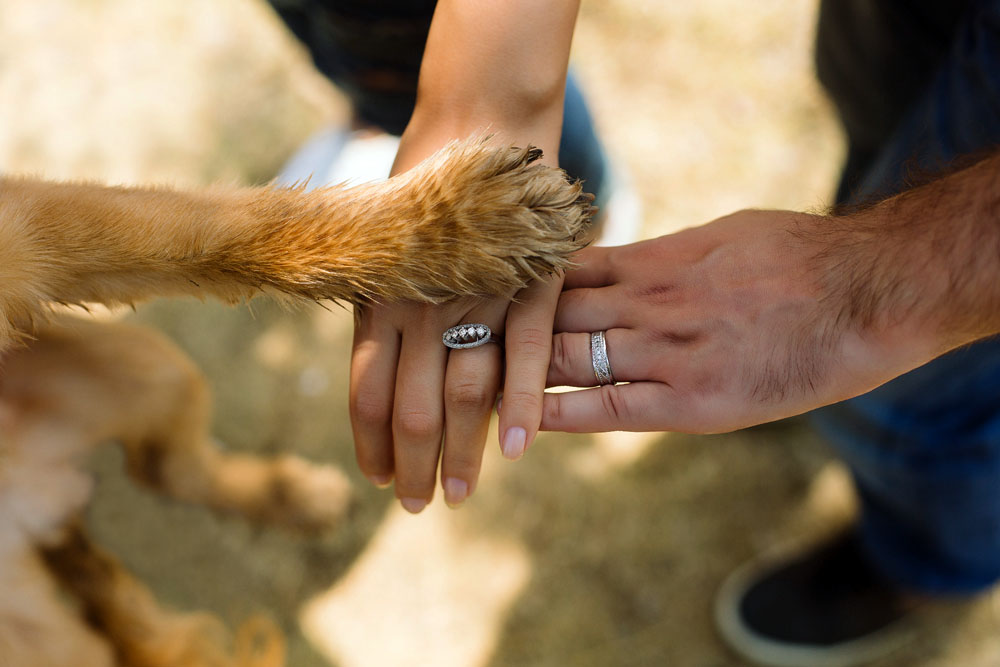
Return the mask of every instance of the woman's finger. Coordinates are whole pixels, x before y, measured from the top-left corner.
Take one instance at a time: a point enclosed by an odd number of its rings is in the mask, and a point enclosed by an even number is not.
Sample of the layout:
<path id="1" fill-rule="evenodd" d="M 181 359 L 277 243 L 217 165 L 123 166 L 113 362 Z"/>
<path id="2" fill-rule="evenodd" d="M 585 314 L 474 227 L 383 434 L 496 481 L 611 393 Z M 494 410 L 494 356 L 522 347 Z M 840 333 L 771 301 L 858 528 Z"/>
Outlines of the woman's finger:
<path id="1" fill-rule="evenodd" d="M 392 421 L 397 363 L 400 345 L 398 329 L 387 318 L 383 317 L 377 307 L 364 307 L 357 314 L 351 362 L 349 404 L 356 456 L 361 470 L 370 481 L 379 486 L 387 486 L 392 482 L 394 474 L 394 462 L 392 432 Z"/>
<path id="2" fill-rule="evenodd" d="M 536 436 L 541 419 L 542 402 L 550 360 L 553 319 L 562 283 L 562 276 L 554 276 L 546 280 L 536 281 L 520 292 L 508 311 L 505 345 L 506 349 L 506 368 L 504 382 L 502 407 L 499 417 L 499 434 L 502 454 L 508 459 L 515 460 L 521 456 Z"/>
<path id="3" fill-rule="evenodd" d="M 503 361 L 501 347 L 493 342 L 474 348 L 449 350 L 444 392 L 445 420 L 444 440 L 441 461 L 441 482 L 446 502 L 451 506 L 457 506 L 473 493 L 477 483 L 489 427 L 489 422 L 500 384 Z M 502 299 L 481 304 L 462 317 L 462 323 L 484 323 L 497 335 L 503 335 L 503 323 L 509 301 Z"/>
<path id="4" fill-rule="evenodd" d="M 423 310 L 423 315 L 403 330 L 396 379 L 392 424 L 392 433 L 396 480 L 395 492 L 405 509 L 414 513 L 421 511 L 433 497 L 443 429 L 444 412 L 442 399 L 447 351 L 441 341 L 442 328 L 432 308 Z"/>

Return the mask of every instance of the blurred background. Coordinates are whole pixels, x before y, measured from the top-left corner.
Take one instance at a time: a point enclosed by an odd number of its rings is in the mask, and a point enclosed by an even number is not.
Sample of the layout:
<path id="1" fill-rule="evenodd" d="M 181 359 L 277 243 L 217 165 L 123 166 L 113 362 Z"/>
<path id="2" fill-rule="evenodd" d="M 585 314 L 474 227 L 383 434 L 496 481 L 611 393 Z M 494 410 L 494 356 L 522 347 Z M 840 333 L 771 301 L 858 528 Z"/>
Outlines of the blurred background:
<path id="1" fill-rule="evenodd" d="M 310 307 L 289 313 L 263 300 L 246 309 L 179 300 L 145 305 L 127 317 L 165 330 L 204 369 L 216 394 L 215 432 L 229 447 L 269 454 L 288 451 L 342 466 L 357 484 L 360 508 L 341 529 L 315 538 L 297 536 L 160 500 L 124 477 L 119 452 L 108 446 L 92 464 L 100 483 L 86 520 L 94 536 L 176 609 L 208 609 L 234 626 L 257 610 L 271 614 L 288 634 L 290 666 L 739 665 L 713 633 L 711 598 L 725 574 L 748 558 L 781 545 L 818 539 L 850 519 L 855 509 L 845 473 L 800 420 L 722 436 L 700 437 L 671 434 L 542 435 L 520 463 L 505 463 L 491 434 L 480 490 L 459 512 L 438 501 L 416 518 L 398 509 L 391 492 L 372 489 L 355 470 L 346 403 L 351 313 Z M 195 186 L 216 182 L 259 184 L 269 181 L 304 140 L 321 128 L 346 122 L 347 106 L 267 6 L 256 0 L 0 0 L 0 171 L 66 179 Z M 843 149 L 836 121 L 813 76 L 811 47 L 816 7 L 810 2 L 710 0 L 694 3 L 627 0 L 584 0 L 572 56 L 604 141 L 633 180 L 642 206 L 642 238 L 665 234 L 748 206 L 819 210 L 830 201 Z M 1000 602 L 993 596 L 929 616 L 917 643 L 879 666 L 995 665 L 1000 654 Z"/>

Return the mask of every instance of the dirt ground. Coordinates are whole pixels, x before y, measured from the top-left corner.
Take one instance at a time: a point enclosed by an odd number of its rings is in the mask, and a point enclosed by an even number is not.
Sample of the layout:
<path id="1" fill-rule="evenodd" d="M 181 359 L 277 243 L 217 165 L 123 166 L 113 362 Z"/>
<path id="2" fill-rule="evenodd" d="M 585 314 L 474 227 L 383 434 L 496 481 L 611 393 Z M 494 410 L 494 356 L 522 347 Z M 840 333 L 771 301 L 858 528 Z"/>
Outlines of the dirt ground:
<path id="1" fill-rule="evenodd" d="M 114 447 L 104 448 L 92 465 L 100 481 L 87 521 L 97 540 L 116 554 L 172 606 L 213 611 L 234 625 L 256 610 L 271 614 L 289 635 L 289 665 L 492 667 L 566 665 L 668 665 L 706 667 L 742 664 L 718 641 L 711 623 L 711 598 L 724 575 L 747 558 L 780 545 L 817 539 L 851 518 L 853 505 L 845 473 L 801 419 L 713 438 L 671 434 L 543 435 L 522 462 L 503 462 L 493 432 L 480 491 L 458 512 L 437 501 L 419 517 L 408 516 L 392 502 L 391 492 L 372 489 L 355 470 L 345 401 L 351 318 L 348 312 L 311 308 L 289 313 L 263 301 L 239 310 L 191 301 L 146 304 L 128 317 L 163 329 L 203 367 L 217 396 L 216 433 L 231 448 L 267 453 L 290 451 L 343 466 L 358 486 L 359 510 L 340 530 L 317 538 L 297 537 L 165 501 L 136 487 L 122 474 L 121 457 Z M 253 0 L 206 0 L 195 5 L 164 0 L 0 0 L 0 171 L 126 183 L 264 182 L 309 133 L 344 116 L 344 105 L 266 8 Z M 601 131 L 618 162 L 632 174 L 644 207 L 643 237 L 659 235 L 745 207 L 820 208 L 829 198 L 843 149 L 835 120 L 813 78 L 810 49 L 816 9 L 808 2 L 712 0 L 690 3 L 625 0 L 584 0 L 573 56 Z M 1000 663 L 1000 598 L 993 594 L 969 604 L 940 605 L 926 615 L 917 642 L 878 667 L 985 666 Z"/>

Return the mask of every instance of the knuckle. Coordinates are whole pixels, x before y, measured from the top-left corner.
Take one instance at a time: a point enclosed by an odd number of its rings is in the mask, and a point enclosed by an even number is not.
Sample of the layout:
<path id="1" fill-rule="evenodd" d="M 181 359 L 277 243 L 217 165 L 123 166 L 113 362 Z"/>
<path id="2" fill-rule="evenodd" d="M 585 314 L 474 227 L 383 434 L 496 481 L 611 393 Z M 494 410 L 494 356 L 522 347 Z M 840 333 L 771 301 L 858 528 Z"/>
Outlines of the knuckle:
<path id="1" fill-rule="evenodd" d="M 359 392 L 350 396 L 350 414 L 356 423 L 363 426 L 384 426 L 390 423 L 392 416 L 392 407 L 391 402 L 365 392 Z"/>
<path id="2" fill-rule="evenodd" d="M 613 272 L 617 273 L 624 268 L 628 268 L 629 262 L 629 258 L 622 255 L 627 255 L 630 249 L 624 247 L 609 249 L 605 259 L 607 267 Z"/>
<path id="3" fill-rule="evenodd" d="M 441 420 L 436 416 L 426 410 L 412 409 L 403 409 L 396 413 L 393 421 L 394 431 L 404 438 L 414 440 L 425 440 L 433 438 L 441 432 Z"/>
<path id="4" fill-rule="evenodd" d="M 478 471 L 481 465 L 481 448 L 474 451 L 467 450 L 447 452 L 442 465 L 446 475 L 467 478 L 475 475 Z"/>
<path id="5" fill-rule="evenodd" d="M 355 448 L 355 457 L 359 467 L 363 473 L 367 475 L 376 474 L 387 474 L 392 473 L 393 467 L 390 458 L 380 451 L 376 449 L 358 444 Z"/>
<path id="6" fill-rule="evenodd" d="M 622 424 L 628 419 L 628 406 L 619 387 L 612 385 L 600 387 L 602 404 L 606 413 L 614 424 Z"/>
<path id="7" fill-rule="evenodd" d="M 526 327 L 518 331 L 516 335 L 516 349 L 519 354 L 523 356 L 535 358 L 543 358 L 549 355 L 551 350 L 551 345 L 552 333 L 536 327 Z"/>
<path id="8" fill-rule="evenodd" d="M 561 372 L 566 373 L 572 368 L 572 353 L 568 335 L 558 335 L 553 338 L 551 354 L 550 365 Z"/>
<path id="9" fill-rule="evenodd" d="M 492 406 L 494 398 L 494 393 L 480 383 L 468 381 L 448 384 L 445 390 L 445 401 L 449 407 L 467 411 L 478 410 Z"/>
<path id="10" fill-rule="evenodd" d="M 562 424 L 562 399 L 560 394 L 550 394 L 548 399 L 543 404 L 543 422 L 553 425 L 558 425 Z"/>
<path id="11" fill-rule="evenodd" d="M 505 407 L 510 406 L 514 406 L 522 410 L 526 409 L 534 411 L 539 409 L 541 400 L 541 396 L 530 391 L 518 389 L 505 391 L 503 399 Z"/>

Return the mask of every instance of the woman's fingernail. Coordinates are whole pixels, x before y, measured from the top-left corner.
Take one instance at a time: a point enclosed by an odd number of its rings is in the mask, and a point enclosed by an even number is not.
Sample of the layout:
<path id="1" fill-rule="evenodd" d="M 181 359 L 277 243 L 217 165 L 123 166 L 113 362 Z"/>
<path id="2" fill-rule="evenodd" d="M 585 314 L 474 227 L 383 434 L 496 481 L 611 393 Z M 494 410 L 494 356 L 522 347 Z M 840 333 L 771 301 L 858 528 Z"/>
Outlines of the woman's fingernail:
<path id="1" fill-rule="evenodd" d="M 502 406 L 502 397 L 501 397 L 497 399 L 496 407 L 496 411 L 499 416 Z"/>
<path id="2" fill-rule="evenodd" d="M 422 511 L 428 504 L 427 500 L 418 498 L 405 497 L 400 499 L 400 503 L 405 510 L 413 514 L 416 514 Z"/>
<path id="3" fill-rule="evenodd" d="M 393 477 L 392 475 L 370 475 L 366 478 L 374 485 L 380 488 L 386 488 L 392 483 Z"/>
<path id="4" fill-rule="evenodd" d="M 526 442 L 526 432 L 524 428 L 520 427 L 509 427 L 505 433 L 502 444 L 502 452 L 504 457 L 510 460 L 518 460 L 524 453 Z"/>
<path id="5" fill-rule="evenodd" d="M 448 505 L 454 507 L 460 505 L 467 498 L 469 489 L 466 481 L 456 478 L 449 477 L 444 480 L 443 484 L 445 500 Z"/>

